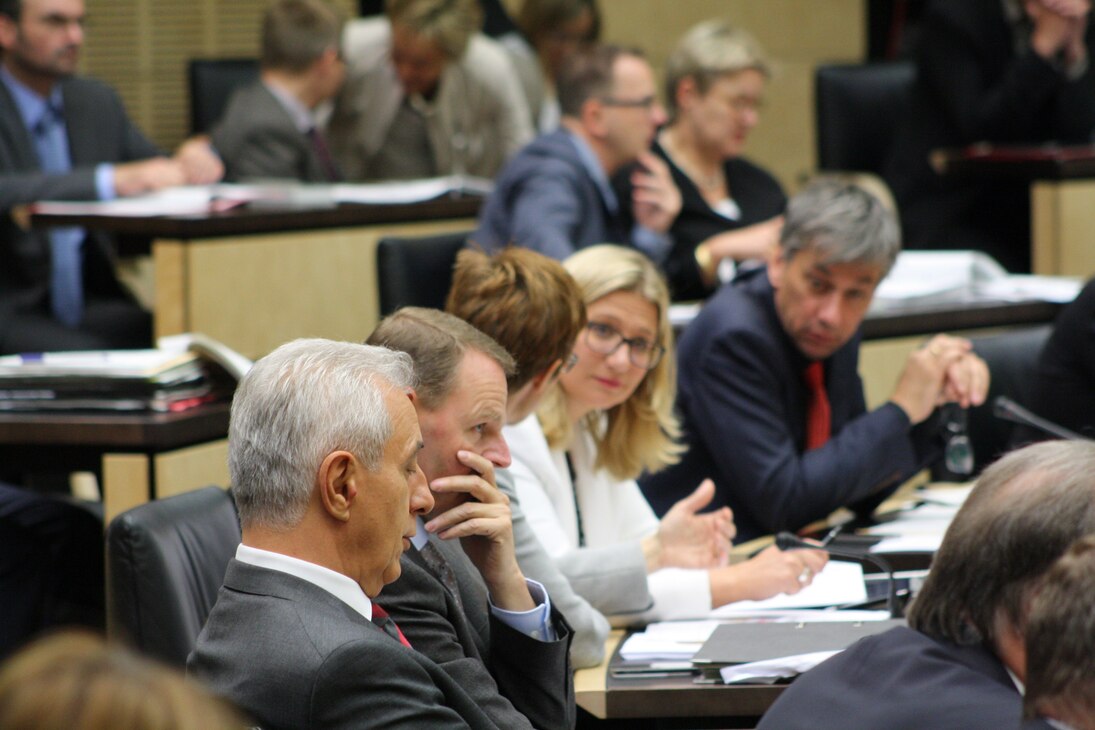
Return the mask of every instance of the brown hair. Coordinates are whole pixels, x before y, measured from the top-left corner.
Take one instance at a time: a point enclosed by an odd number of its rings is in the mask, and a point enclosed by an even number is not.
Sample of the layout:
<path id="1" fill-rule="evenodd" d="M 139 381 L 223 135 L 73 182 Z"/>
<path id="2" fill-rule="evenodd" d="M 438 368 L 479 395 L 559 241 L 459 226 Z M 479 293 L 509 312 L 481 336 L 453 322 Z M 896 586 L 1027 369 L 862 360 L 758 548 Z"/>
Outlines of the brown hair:
<path id="1" fill-rule="evenodd" d="M 344 20 L 340 12 L 324 0 L 276 0 L 268 9 L 263 20 L 261 62 L 262 68 L 277 69 L 298 73 L 304 71 L 328 50 L 340 48 L 340 37 Z"/>
<path id="2" fill-rule="evenodd" d="M 996 643 L 996 619 L 1005 618 L 1017 629 L 1023 628 L 1028 602 L 1038 582 L 1075 539 L 1095 531 L 1095 441 L 1051 441 L 1010 452 L 985 470 L 949 527 L 932 564 L 931 572 L 908 612 L 909 626 L 926 634 L 961 644 Z"/>
<path id="3" fill-rule="evenodd" d="M 581 116 L 582 106 L 590 99 L 612 95 L 614 84 L 614 70 L 617 59 L 622 56 L 631 56 L 643 58 L 644 54 L 639 49 L 628 49 L 613 45 L 592 45 L 576 52 L 565 61 L 556 80 L 556 89 L 561 111 L 564 116 L 577 117 Z"/>
<path id="4" fill-rule="evenodd" d="M 1090 727 L 1095 720 L 1095 612 L 1091 609 L 1095 601 L 1095 535 L 1089 535 L 1075 542 L 1049 572 L 1032 603 L 1025 630 L 1027 668 L 1025 685 L 1024 710 L 1028 718 L 1039 712 L 1078 727 Z"/>
<path id="5" fill-rule="evenodd" d="M 542 37 L 550 34 L 576 18 L 585 10 L 589 11 L 593 20 L 589 35 L 582 40 L 588 43 L 594 42 L 599 38 L 601 26 L 601 16 L 595 0 L 525 0 L 515 18 L 515 24 L 535 48 Z"/>
<path id="6" fill-rule="evenodd" d="M 508 379 L 508 390 L 513 393 L 549 368 L 552 364 L 569 356 L 586 319 L 582 294 L 575 281 L 559 262 L 529 249 L 509 247 L 491 256 L 471 249 L 462 250 L 457 257 L 452 284 L 445 311 L 459 317 L 490 336 L 510 353 L 516 361 L 516 370 Z"/>
<path id="7" fill-rule="evenodd" d="M 138 728 L 142 730 L 221 730 L 245 727 L 245 721 L 231 708 L 172 670 L 143 658 L 120 646 L 108 645 L 94 634 L 71 631 L 52 635 L 33 643 L 12 658 L 0 673 L 0 726 L 6 730 L 112 730 L 116 728 Z"/>
<path id="8" fill-rule="evenodd" d="M 454 387 L 455 376 L 467 350 L 479 351 L 497 362 L 508 379 L 515 370 L 514 359 L 496 341 L 463 320 L 440 310 L 417 307 L 404 307 L 385 318 L 369 336 L 365 344 L 382 346 L 411 355 L 418 382 L 417 395 L 423 407 L 430 411 L 437 410 L 444 402 Z"/>

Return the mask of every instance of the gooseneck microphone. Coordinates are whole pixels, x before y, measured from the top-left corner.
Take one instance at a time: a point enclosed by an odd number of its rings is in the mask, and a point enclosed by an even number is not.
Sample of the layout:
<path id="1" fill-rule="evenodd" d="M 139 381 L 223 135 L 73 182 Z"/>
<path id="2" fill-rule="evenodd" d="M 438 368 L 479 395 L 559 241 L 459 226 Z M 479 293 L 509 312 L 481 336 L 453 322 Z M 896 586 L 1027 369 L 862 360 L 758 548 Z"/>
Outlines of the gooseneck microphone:
<path id="1" fill-rule="evenodd" d="M 993 402 L 993 415 L 997 418 L 1033 428 L 1061 439 L 1070 440 L 1088 440 L 1085 436 L 1058 425 L 1033 413 L 1006 396 L 1000 395 Z"/>
<path id="2" fill-rule="evenodd" d="M 897 602 L 896 583 L 893 569 L 889 562 L 880 556 L 868 552 L 858 553 L 836 549 L 828 545 L 818 545 L 802 539 L 790 532 L 782 531 L 775 536 L 775 544 L 782 551 L 793 549 L 809 549 L 822 550 L 833 556 L 848 558 L 855 560 L 864 560 L 873 564 L 887 574 L 888 593 L 887 598 L 887 605 L 891 618 L 902 618 L 902 613 Z"/>

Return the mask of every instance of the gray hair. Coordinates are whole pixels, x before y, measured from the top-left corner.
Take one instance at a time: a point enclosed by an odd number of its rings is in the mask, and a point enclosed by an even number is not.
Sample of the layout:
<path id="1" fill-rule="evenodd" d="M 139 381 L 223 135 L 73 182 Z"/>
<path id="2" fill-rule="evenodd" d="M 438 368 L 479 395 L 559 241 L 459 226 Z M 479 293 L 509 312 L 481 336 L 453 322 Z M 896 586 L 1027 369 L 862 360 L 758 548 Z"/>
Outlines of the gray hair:
<path id="1" fill-rule="evenodd" d="M 1030 597 L 1044 575 L 1076 539 L 1095 531 L 1095 441 L 1050 441 L 1010 452 L 983 472 L 971 494 L 950 525 L 935 556 L 930 574 L 907 614 L 910 627 L 936 637 L 963 644 L 996 641 L 996 619 L 1005 617 L 1016 629 L 1023 629 Z"/>
<path id="2" fill-rule="evenodd" d="M 676 96 L 679 83 L 686 78 L 693 78 L 700 95 L 705 94 L 717 78 L 747 70 L 755 70 L 766 77 L 770 76 L 769 65 L 759 44 L 748 32 L 722 19 L 711 19 L 697 24 L 687 31 L 678 42 L 667 61 L 665 78 L 666 102 L 671 118 L 675 118 L 677 113 Z"/>
<path id="3" fill-rule="evenodd" d="M 229 466 L 233 491 L 242 524 L 287 529 L 297 525 L 304 517 L 320 464 L 329 453 L 338 450 L 350 451 L 372 471 L 379 469 L 385 444 L 391 436 L 392 426 L 384 399 L 390 388 L 407 389 L 416 385 L 409 356 L 385 348 L 319 339 L 299 339 L 283 345 L 256 362 L 237 388 L 232 405 L 229 435 Z"/>
<path id="4" fill-rule="evenodd" d="M 901 248 L 899 226 L 893 213 L 887 209 L 880 199 L 859 186 L 834 177 L 822 177 L 813 181 L 789 201 L 780 240 L 782 258 L 789 260 L 799 251 L 809 248 L 817 250 L 824 264 L 865 264 L 879 266 L 884 277 L 892 267 Z"/>

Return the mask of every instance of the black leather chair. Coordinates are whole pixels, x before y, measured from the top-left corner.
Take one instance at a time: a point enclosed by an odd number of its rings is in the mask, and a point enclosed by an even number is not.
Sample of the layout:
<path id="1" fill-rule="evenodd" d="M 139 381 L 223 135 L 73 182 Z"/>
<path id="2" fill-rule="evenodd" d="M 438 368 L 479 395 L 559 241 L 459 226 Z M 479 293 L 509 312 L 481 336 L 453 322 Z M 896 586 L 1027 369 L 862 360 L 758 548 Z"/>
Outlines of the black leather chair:
<path id="1" fill-rule="evenodd" d="M 228 59 L 191 59 L 188 68 L 188 79 L 191 107 L 191 134 L 207 133 L 220 118 L 234 89 L 259 79 L 259 60 L 248 58 L 230 58 Z"/>
<path id="2" fill-rule="evenodd" d="M 993 416 L 993 402 L 997 396 L 1004 395 L 1036 413 L 1038 409 L 1033 400 L 1034 384 L 1039 358 L 1052 331 L 1051 324 L 1028 328 L 1012 330 L 999 334 L 972 338 L 974 350 L 988 365 L 991 375 L 991 382 L 987 400 L 982 406 L 971 408 L 969 414 L 968 431 L 975 458 L 975 472 L 979 472 L 1004 453 L 1020 443 L 1030 440 L 1034 436 L 1026 428 Z"/>
<path id="3" fill-rule="evenodd" d="M 464 246 L 471 231 L 466 231 L 419 238 L 383 238 L 377 244 L 377 269 L 380 316 L 386 316 L 402 306 L 414 306 L 443 308 L 451 286 L 453 268 L 457 254 Z"/>
<path id="4" fill-rule="evenodd" d="M 232 496 L 219 487 L 205 488 L 141 505 L 119 515 L 111 522 L 107 536 L 108 590 L 108 630 L 111 636 L 124 638 L 142 652 L 175 666 L 182 667 L 215 601 L 227 567 L 242 537 Z"/>
<path id="5" fill-rule="evenodd" d="M 852 65 L 824 65 L 817 68 L 815 74 L 815 94 L 818 168 L 827 171 L 855 171 L 879 174 L 895 138 L 900 121 L 908 106 L 916 71 L 912 62 L 887 62 Z"/>

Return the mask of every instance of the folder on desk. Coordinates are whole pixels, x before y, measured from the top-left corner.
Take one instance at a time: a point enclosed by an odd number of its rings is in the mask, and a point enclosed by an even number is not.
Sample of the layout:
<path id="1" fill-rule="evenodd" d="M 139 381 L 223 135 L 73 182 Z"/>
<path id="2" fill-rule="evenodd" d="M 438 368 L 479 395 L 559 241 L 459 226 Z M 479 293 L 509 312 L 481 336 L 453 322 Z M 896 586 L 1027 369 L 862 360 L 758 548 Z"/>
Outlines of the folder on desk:
<path id="1" fill-rule="evenodd" d="M 888 619 L 879 621 L 847 622 L 749 623 L 721 624 L 693 657 L 693 663 L 706 674 L 710 672 L 716 676 L 721 667 L 733 664 L 745 663 L 814 652 L 842 650 L 861 638 L 906 625 L 905 619 Z"/>

